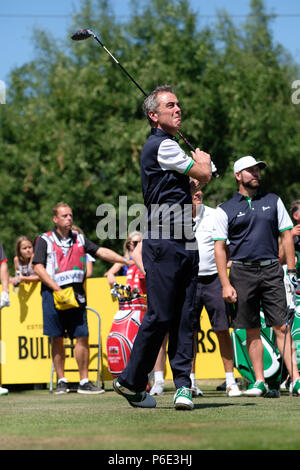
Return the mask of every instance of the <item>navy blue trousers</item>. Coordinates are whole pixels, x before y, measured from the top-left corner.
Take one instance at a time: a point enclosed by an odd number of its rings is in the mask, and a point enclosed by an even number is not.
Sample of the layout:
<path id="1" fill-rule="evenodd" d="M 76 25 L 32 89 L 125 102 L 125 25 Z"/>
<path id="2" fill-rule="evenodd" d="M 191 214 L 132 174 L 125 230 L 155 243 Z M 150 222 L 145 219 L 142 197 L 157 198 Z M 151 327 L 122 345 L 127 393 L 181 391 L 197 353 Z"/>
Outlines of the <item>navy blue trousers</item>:
<path id="1" fill-rule="evenodd" d="M 184 241 L 178 240 L 159 240 L 143 239 L 143 261 L 146 274 L 147 301 L 148 307 L 141 326 L 136 337 L 128 365 L 118 378 L 119 382 L 124 386 L 134 391 L 139 392 L 145 390 L 148 380 L 148 375 L 152 370 L 155 364 L 160 347 L 167 332 L 169 333 L 168 355 L 176 390 L 182 386 L 191 387 L 190 374 L 193 355 L 193 316 L 199 261 L 198 250 L 186 250 Z"/>

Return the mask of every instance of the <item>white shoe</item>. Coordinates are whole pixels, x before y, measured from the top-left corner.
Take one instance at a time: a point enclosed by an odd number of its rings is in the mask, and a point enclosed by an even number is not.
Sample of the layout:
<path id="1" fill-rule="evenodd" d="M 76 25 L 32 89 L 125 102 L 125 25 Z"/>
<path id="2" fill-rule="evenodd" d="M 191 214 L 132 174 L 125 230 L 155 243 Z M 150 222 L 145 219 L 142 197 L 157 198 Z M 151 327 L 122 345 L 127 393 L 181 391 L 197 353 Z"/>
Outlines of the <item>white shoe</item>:
<path id="1" fill-rule="evenodd" d="M 251 397 L 257 397 L 265 395 L 268 391 L 268 385 L 262 381 L 256 381 L 254 384 L 250 385 L 248 389 L 244 392 L 244 395 Z"/>
<path id="2" fill-rule="evenodd" d="M 191 387 L 192 395 L 194 397 L 199 396 L 203 396 L 203 393 L 199 387 L 195 384 L 195 385 Z"/>
<path id="3" fill-rule="evenodd" d="M 237 397 L 242 396 L 242 392 L 240 390 L 237 384 L 235 383 L 233 384 L 231 384 L 226 387 L 226 393 L 228 397 Z"/>
<path id="4" fill-rule="evenodd" d="M 8 393 L 8 389 L 1 387 L 0 388 L 0 396 L 5 395 L 9 394 Z"/>
<path id="5" fill-rule="evenodd" d="M 192 396 L 191 389 L 183 386 L 181 388 L 177 389 L 177 390 L 174 396 L 174 408 L 178 410 L 192 410 L 194 407 L 192 400 Z"/>
<path id="6" fill-rule="evenodd" d="M 164 392 L 164 382 L 155 382 L 152 387 L 149 393 L 151 396 L 156 395 L 162 395 Z"/>
<path id="7" fill-rule="evenodd" d="M 289 387 L 289 391 L 291 395 L 295 396 L 299 396 L 300 394 L 300 379 L 295 380 L 297 381 L 291 382 L 291 383 Z"/>

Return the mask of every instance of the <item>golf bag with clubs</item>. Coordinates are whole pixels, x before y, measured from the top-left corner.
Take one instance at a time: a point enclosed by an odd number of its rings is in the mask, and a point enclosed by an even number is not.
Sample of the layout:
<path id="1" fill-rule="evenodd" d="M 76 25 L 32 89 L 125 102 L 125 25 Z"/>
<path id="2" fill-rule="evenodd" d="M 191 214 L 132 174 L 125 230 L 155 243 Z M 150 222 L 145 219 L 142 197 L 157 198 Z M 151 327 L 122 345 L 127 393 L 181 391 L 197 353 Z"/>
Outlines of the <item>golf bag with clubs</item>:
<path id="1" fill-rule="evenodd" d="M 278 389 L 288 375 L 287 370 L 284 364 L 284 349 L 283 352 L 283 357 L 281 357 L 275 341 L 275 334 L 273 329 L 266 326 L 262 309 L 260 313 L 261 321 L 261 337 L 264 349 L 263 361 L 264 363 L 264 377 L 270 389 Z M 284 279 L 288 309 L 287 321 L 286 324 L 287 330 L 290 329 L 296 350 L 296 357 L 298 369 L 300 370 L 300 284 L 298 279 L 298 286 L 295 293 L 292 289 L 287 277 L 287 268 L 283 266 L 284 274 Z M 246 330 L 233 330 L 231 335 L 233 343 L 234 353 L 234 365 L 239 371 L 242 376 L 251 384 L 255 382 L 255 376 L 251 362 L 247 352 L 246 341 Z"/>
<path id="2" fill-rule="evenodd" d="M 131 289 L 130 285 L 124 286 L 115 283 L 111 291 L 112 295 L 118 299 L 119 308 L 114 317 L 111 329 L 106 342 L 108 365 L 108 369 L 114 378 L 118 377 L 125 368 L 127 366 L 135 339 L 147 309 L 147 303 L 146 296 L 142 295 L 137 287 Z"/>
<path id="3" fill-rule="evenodd" d="M 281 371 L 281 357 L 278 349 L 275 343 L 275 334 L 272 328 L 266 326 L 263 312 L 262 309 L 260 313 L 261 325 L 261 338 L 264 350 L 263 358 L 264 370 L 264 376 L 266 381 L 270 388 L 278 388 L 279 386 Z M 233 344 L 234 356 L 234 365 L 240 373 L 250 384 L 254 384 L 256 380 L 253 368 L 248 353 L 246 343 L 246 329 L 237 329 L 232 331 L 231 336 Z"/>

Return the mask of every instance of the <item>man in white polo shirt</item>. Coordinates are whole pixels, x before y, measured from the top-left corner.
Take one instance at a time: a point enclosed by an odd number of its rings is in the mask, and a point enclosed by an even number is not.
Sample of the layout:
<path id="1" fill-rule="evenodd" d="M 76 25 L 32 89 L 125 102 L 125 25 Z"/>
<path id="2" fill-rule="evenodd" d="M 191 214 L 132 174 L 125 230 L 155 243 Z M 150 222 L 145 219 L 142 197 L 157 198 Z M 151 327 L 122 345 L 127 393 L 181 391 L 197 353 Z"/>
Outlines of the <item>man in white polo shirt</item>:
<path id="1" fill-rule="evenodd" d="M 223 296 L 224 300 L 234 305 L 233 327 L 247 330 L 247 348 L 257 381 L 244 393 L 248 396 L 261 396 L 267 392 L 263 370 L 263 347 L 260 336 L 260 305 L 264 312 L 267 326 L 271 326 L 274 330 L 279 351 L 283 353 L 287 307 L 282 268 L 278 261 L 278 239 L 280 235 L 285 252 L 289 276 L 292 284 L 295 280 L 295 262 L 294 249 L 291 231 L 293 225 L 280 197 L 272 193 L 262 194 L 259 189 L 261 176 L 260 171 L 266 167 L 266 162 L 257 161 L 251 156 L 245 156 L 236 161 L 234 165 L 234 173 L 239 189 L 231 199 L 223 203 L 217 208 L 215 230 L 213 237 L 215 241 L 215 258 L 223 290 Z M 300 395 L 300 379 L 296 361 L 291 356 L 291 337 L 289 332 L 286 336 L 284 360 L 289 373 L 292 378 L 291 391 L 294 395 Z M 226 265 L 226 240 L 230 240 L 230 257 L 232 264 L 228 279 Z"/>
<path id="2" fill-rule="evenodd" d="M 195 333 L 195 343 L 197 340 L 199 325 L 199 319 L 204 306 L 209 317 L 212 328 L 218 339 L 221 356 L 225 372 L 226 392 L 228 397 L 238 397 L 242 395 L 236 382 L 234 377 L 233 364 L 233 347 L 229 332 L 230 322 L 229 324 L 230 310 L 229 304 L 224 301 L 222 297 L 222 287 L 218 275 L 214 253 L 214 242 L 212 237 L 216 210 L 203 204 L 203 193 L 196 180 L 191 180 L 190 187 L 192 198 L 194 227 L 195 235 L 197 242 L 200 262 L 199 262 L 195 301 L 193 324 L 193 329 Z M 166 337 L 160 350 L 154 371 L 154 384 L 149 395 L 161 395 L 164 390 L 164 372 L 166 361 L 166 351 L 167 337 Z M 202 396 L 203 392 L 198 388 L 195 377 L 196 347 L 195 348 L 192 369 L 190 377 L 192 382 L 192 392 L 193 396 Z"/>
<path id="3" fill-rule="evenodd" d="M 197 189 L 197 185 L 191 184 L 191 189 L 193 205 L 194 225 L 195 235 L 198 243 L 199 257 L 199 268 L 195 304 L 195 331 L 198 327 L 198 320 L 204 306 L 209 317 L 212 328 L 218 339 L 221 356 L 225 372 L 226 392 L 228 397 L 238 397 L 242 395 L 236 382 L 234 377 L 233 366 L 233 350 L 232 343 L 229 332 L 230 322 L 230 305 L 222 299 L 222 289 L 216 265 L 214 251 L 214 242 L 212 238 L 216 213 L 216 209 L 207 206 L 203 204 L 203 194 L 201 190 Z"/>

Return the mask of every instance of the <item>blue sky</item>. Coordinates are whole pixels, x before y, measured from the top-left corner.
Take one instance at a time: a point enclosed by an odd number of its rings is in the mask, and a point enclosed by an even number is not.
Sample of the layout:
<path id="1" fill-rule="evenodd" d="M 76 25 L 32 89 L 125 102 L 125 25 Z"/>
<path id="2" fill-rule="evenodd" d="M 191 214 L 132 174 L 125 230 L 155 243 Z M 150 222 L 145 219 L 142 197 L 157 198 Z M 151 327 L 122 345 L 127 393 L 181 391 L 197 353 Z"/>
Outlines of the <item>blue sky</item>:
<path id="1" fill-rule="evenodd" d="M 66 40 L 71 15 L 74 10 L 78 11 L 82 0 L 53 0 L 49 1 L 43 0 L 0 0 L 0 28 L 1 32 L 0 47 L 0 80 L 6 81 L 12 68 L 20 66 L 29 61 L 34 59 L 34 48 L 32 40 L 32 30 L 34 26 L 51 33 L 59 40 Z M 295 61 L 300 64 L 300 45 L 299 41 L 300 9 L 300 0 L 264 0 L 268 12 L 278 14 L 278 18 L 273 21 L 273 32 L 275 41 L 281 43 L 292 55 Z M 244 19 L 238 15 L 246 15 L 249 11 L 250 0 L 190 0 L 190 6 L 200 15 L 199 20 L 201 26 L 214 21 L 213 17 L 218 9 L 225 9 L 230 14 L 234 16 L 236 22 Z M 110 0 L 111 5 L 118 17 L 127 19 L 129 0 Z M 85 28 L 89 25 L 77 25 Z M 96 32 L 101 38 L 101 31 Z"/>

